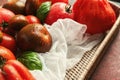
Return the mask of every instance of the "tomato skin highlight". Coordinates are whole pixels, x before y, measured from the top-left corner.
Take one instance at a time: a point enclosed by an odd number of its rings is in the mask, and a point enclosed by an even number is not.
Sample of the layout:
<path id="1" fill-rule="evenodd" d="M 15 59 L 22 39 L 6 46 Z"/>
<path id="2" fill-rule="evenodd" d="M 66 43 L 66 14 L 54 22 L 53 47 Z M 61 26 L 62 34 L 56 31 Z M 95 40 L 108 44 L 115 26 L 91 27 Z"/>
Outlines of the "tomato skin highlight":
<path id="1" fill-rule="evenodd" d="M 22 78 L 24 80 L 35 80 L 35 79 L 29 71 L 23 64 L 16 60 L 10 60 L 5 63 L 12 66 L 13 66 Z"/>

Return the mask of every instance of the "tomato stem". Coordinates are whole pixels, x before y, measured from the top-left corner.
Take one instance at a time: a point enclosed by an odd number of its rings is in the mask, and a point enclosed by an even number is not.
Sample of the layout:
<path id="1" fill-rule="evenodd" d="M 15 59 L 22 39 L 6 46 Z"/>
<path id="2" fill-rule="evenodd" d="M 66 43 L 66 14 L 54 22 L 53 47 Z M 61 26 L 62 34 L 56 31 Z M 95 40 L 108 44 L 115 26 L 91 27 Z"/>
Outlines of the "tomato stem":
<path id="1" fill-rule="evenodd" d="M 69 4 L 70 5 L 66 5 L 65 8 L 66 12 L 71 13 L 72 13 L 71 9 L 71 5 Z"/>
<path id="2" fill-rule="evenodd" d="M 4 21 L 2 23 L 2 27 L 4 28 L 8 26 L 8 23 Z"/>
<path id="3" fill-rule="evenodd" d="M 1 56 L 0 57 L 0 67 L 1 69 L 7 60 Z"/>

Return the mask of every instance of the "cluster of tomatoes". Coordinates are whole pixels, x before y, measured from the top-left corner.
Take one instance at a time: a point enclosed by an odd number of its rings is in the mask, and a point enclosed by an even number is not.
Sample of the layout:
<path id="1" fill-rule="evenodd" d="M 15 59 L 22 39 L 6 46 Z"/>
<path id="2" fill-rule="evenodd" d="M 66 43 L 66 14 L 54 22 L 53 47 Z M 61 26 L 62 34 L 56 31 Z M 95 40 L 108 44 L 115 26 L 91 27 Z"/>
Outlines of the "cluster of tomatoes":
<path id="1" fill-rule="evenodd" d="M 23 5 L 23 3 L 17 0 L 11 0 L 11 1 L 3 5 L 3 8 L 0 8 L 0 45 L 5 47 L 9 49 L 14 52 L 15 50 L 16 52 L 16 42 L 15 40 L 17 32 L 19 32 L 25 25 L 34 23 L 45 24 L 43 23 L 51 24 L 57 20 L 57 19 L 62 18 L 73 18 L 73 13 L 72 15 L 68 8 L 70 8 L 70 7 L 65 5 L 67 5 L 68 4 L 68 0 L 52 0 L 52 4 L 56 3 L 55 5 L 51 6 L 53 7 L 49 6 L 50 7 L 52 8 L 50 10 L 49 13 L 44 21 L 41 20 L 40 15 L 41 17 L 40 11 L 38 11 L 42 9 L 42 8 L 38 7 L 36 6 L 40 6 L 43 2 L 49 1 L 51 0 L 26 0 L 26 3 L 24 3 L 24 9 L 22 4 L 21 6 L 22 3 Z M 43 8 L 43 10 L 47 8 L 44 8 L 44 6 L 48 5 L 50 3 L 46 4 L 40 7 L 43 7 Z M 59 13 L 59 14 L 56 15 L 56 9 Z M 41 9 L 37 10 L 36 9 L 36 8 L 40 8 Z M 43 13 L 43 18 L 45 15 L 45 13 Z M 68 12 L 69 10 L 69 14 L 66 10 L 66 9 L 67 8 Z M 63 7 L 61 8 L 60 6 L 62 5 Z M 58 3 L 56 2 L 60 2 L 62 3 Z M 50 16 L 53 15 L 55 16 Z M 22 42 L 21 43 L 22 45 Z"/>
<path id="2" fill-rule="evenodd" d="M 34 27 L 32 28 L 44 29 L 40 31 L 45 34 L 49 34 L 50 37 L 50 35 L 47 31 L 47 30 L 43 28 L 42 24 L 44 24 L 41 19 L 40 21 L 39 15 L 39 11 L 38 10 L 38 14 L 37 18 L 34 14 L 34 13 L 37 14 L 33 11 L 31 10 L 36 10 L 35 8 L 37 1 L 39 1 L 39 5 L 43 2 L 47 1 L 46 0 L 27 0 L 25 5 L 23 9 L 23 5 L 18 5 L 22 3 L 17 0 L 10 0 L 10 1 L 5 4 L 4 4 L 2 8 L 0 8 L 0 80 L 17 80 L 15 79 L 24 80 L 35 80 L 34 78 L 26 67 L 20 62 L 16 59 L 19 54 L 23 53 L 23 51 L 22 51 L 18 48 L 18 44 L 23 45 L 21 48 L 23 48 L 25 46 L 26 49 L 29 49 L 30 46 L 26 47 L 27 43 L 27 41 L 25 45 L 24 42 L 25 41 L 23 38 L 23 41 L 19 41 L 19 43 L 17 43 L 16 38 L 18 33 L 23 27 L 27 25 L 32 26 Z M 50 49 L 52 42 L 50 38 L 48 37 L 49 38 L 44 37 L 48 40 L 47 41 L 40 37 L 40 39 L 46 42 L 50 42 L 45 44 L 45 48 L 41 41 L 37 43 L 34 44 L 34 42 L 40 41 L 35 39 L 33 39 L 37 41 L 33 41 L 28 43 L 31 44 L 32 47 L 34 47 L 31 43 L 33 42 L 34 45 L 36 45 L 40 44 L 40 47 L 43 46 L 42 50 L 41 48 L 39 49 L 45 52 L 45 51 Z M 65 4 L 68 3 L 68 0 L 61 0 L 60 2 L 65 2 L 65 3 L 61 3 L 56 6 L 63 4 L 65 7 Z M 50 20 L 49 19 L 44 22 L 51 22 L 53 19 L 53 22 L 49 24 L 52 24 L 55 20 L 55 18 Z M 59 0 L 53 0 L 52 3 L 52 4 L 58 2 L 60 1 Z M 29 34 L 25 32 L 27 30 L 24 31 L 25 35 Z M 34 24 L 35 25 L 28 25 L 30 24 Z M 24 10 L 25 8 L 26 6 L 26 10 Z M 31 5 L 35 4 L 34 5 L 34 6 Z M 32 6 L 33 8 L 33 9 L 31 8 Z M 39 27 L 40 25 L 42 27 Z M 30 28 L 26 29 L 29 30 L 29 29 Z M 36 33 L 38 31 L 37 29 Z M 27 12 L 22 12 L 25 11 Z M 43 12 L 42 14 L 44 14 Z M 36 27 L 37 25 L 38 27 Z M 19 38 L 18 40 L 20 40 Z M 49 46 L 50 44 L 50 48 Z M 49 5 L 49 2 L 48 3 Z M 43 5 L 44 7 L 44 4 Z M 46 4 L 45 5 L 46 7 Z M 46 45 L 47 44 L 49 45 Z"/>
<path id="3" fill-rule="evenodd" d="M 15 55 L 17 48 L 16 46 L 15 33 L 17 33 L 12 30 L 11 29 L 10 25 L 12 25 L 12 27 L 16 25 L 19 27 L 21 26 L 18 26 L 18 24 L 21 25 L 21 22 L 23 24 L 22 26 L 26 25 L 24 24 L 36 23 L 40 23 L 39 19 L 34 16 L 30 15 L 25 16 L 21 15 L 17 15 L 13 12 L 5 8 L 0 8 L 0 80 L 17 80 L 15 79 L 23 80 L 35 80 L 31 73 L 29 71 L 22 63 L 17 60 L 16 59 L 16 53 Z M 18 20 L 20 17 L 22 21 L 25 21 L 23 22 L 20 21 Z M 15 20 L 17 24 L 14 24 L 14 22 Z M 14 17 L 14 18 L 12 21 L 11 18 L 12 18 Z M 8 26 L 9 24 L 9 28 Z M 22 45 L 22 42 L 21 43 Z"/>
<path id="4" fill-rule="evenodd" d="M 0 69 L 1 67 L 0 72 L 0 80 L 16 80 L 16 78 L 19 78 L 21 80 L 25 79 L 26 80 L 34 80 L 33 76 L 31 74 L 28 70 L 23 64 L 16 60 L 16 57 L 14 53 L 15 52 L 17 48 L 16 47 L 16 42 L 14 37 L 7 32 L 8 30 L 8 23 L 13 16 L 15 16 L 15 14 L 11 11 L 4 8 L 0 8 Z M 31 17 L 28 16 L 28 19 L 30 20 L 29 18 Z M 30 21 L 28 21 L 30 22 L 32 21 Z"/>
<path id="5" fill-rule="evenodd" d="M 69 18 L 74 20 L 80 23 L 88 25 L 87 26 L 87 30 L 86 32 L 91 34 L 102 33 L 111 28 L 114 23 L 116 19 L 116 15 L 114 11 L 107 0 L 100 0 L 102 1 L 96 0 L 89 0 L 91 1 L 85 0 L 76 0 L 76 2 L 72 6 L 68 4 L 70 2 L 67 0 L 28 0 L 24 3 L 18 0 L 10 0 L 0 8 L 0 68 L 0 80 L 16 80 L 17 77 L 20 80 L 35 80 L 26 67 L 18 61 L 16 59 L 17 55 L 23 51 L 32 50 L 37 52 L 41 52 L 43 53 L 49 51 L 52 45 L 52 40 L 51 36 L 47 30 L 43 25 L 45 23 L 51 25 L 56 21 L 61 18 L 63 19 L 65 18 Z"/>

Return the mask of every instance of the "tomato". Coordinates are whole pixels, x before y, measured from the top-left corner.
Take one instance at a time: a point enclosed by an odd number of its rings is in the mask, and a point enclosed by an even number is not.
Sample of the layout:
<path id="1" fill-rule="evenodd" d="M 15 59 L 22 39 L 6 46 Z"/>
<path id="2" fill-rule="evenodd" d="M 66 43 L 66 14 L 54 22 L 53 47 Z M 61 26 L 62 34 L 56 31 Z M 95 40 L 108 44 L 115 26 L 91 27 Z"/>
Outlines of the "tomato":
<path id="1" fill-rule="evenodd" d="M 115 12 L 112 8 L 108 1 L 109 0 L 76 0 L 75 4 L 73 6 L 73 10 L 75 15 L 74 16 L 75 21 L 76 21 L 82 24 L 86 24 L 87 25 L 87 29 L 86 33 L 93 34 L 99 33 L 103 33 L 110 29 L 112 27 L 116 20 L 116 16 Z"/>
<path id="2" fill-rule="evenodd" d="M 35 16 L 31 15 L 27 15 L 26 17 L 27 19 L 30 24 L 33 23 L 40 23 L 40 20 Z"/>
<path id="3" fill-rule="evenodd" d="M 8 60 L 15 60 L 16 59 L 13 53 L 8 49 L 2 46 L 0 46 L 0 69 L 2 67 L 4 63 Z"/>
<path id="4" fill-rule="evenodd" d="M 19 15 L 14 15 L 16 16 L 12 17 L 8 23 L 8 28 L 7 26 L 8 29 L 6 33 L 7 33 L 13 36 L 14 38 L 18 31 L 19 32 L 25 25 L 29 24 L 25 16 L 20 14 L 17 14 Z"/>
<path id="5" fill-rule="evenodd" d="M 24 3 L 22 1 L 18 0 L 7 0 L 7 2 L 1 7 L 4 8 L 5 8 L 15 13 L 16 14 L 24 14 Z"/>
<path id="6" fill-rule="evenodd" d="M 15 40 L 11 35 L 4 33 L 0 32 L 1 34 L 1 38 L 0 45 L 5 47 L 11 50 L 11 51 L 15 51 L 16 49 L 16 44 Z"/>
<path id="7" fill-rule="evenodd" d="M 16 15 L 11 11 L 7 9 L 3 8 L 0 8 L 0 16 L 1 20 L 0 18 L 0 24 L 4 24 L 5 22 L 9 22 L 10 19 L 14 16 Z"/>
<path id="8" fill-rule="evenodd" d="M 61 2 L 56 2 L 58 3 L 55 3 L 52 5 L 50 10 L 45 20 L 45 24 L 46 23 L 50 25 L 59 19 L 61 19 L 68 18 L 73 19 L 74 15 L 71 9 L 71 6 L 65 3 Z"/>
<path id="9" fill-rule="evenodd" d="M 1 28 L 3 31 L 4 29 L 4 28 L 8 26 L 8 23 L 10 19 L 14 16 L 16 15 L 11 11 L 7 9 L 3 8 L 0 8 L 0 27 L 3 27 L 3 29 Z"/>
<path id="10" fill-rule="evenodd" d="M 13 53 L 8 49 L 2 46 L 0 46 L 0 57 L 7 60 L 12 60 L 10 59 L 15 60 L 15 57 Z"/>
<path id="11" fill-rule="evenodd" d="M 26 15 L 36 15 L 36 11 L 39 7 L 41 3 L 41 0 L 40 1 L 38 0 L 26 0 L 25 4 L 25 8 L 24 8 Z"/>
<path id="12" fill-rule="evenodd" d="M 18 73 L 13 66 L 6 64 L 3 68 L 3 69 L 6 74 L 5 76 L 6 80 L 15 80 L 16 79 L 23 80 L 19 74 Z M 12 75 L 11 76 L 11 74 L 12 74 Z M 13 76 L 13 74 L 14 74 L 14 75 Z"/>
<path id="13" fill-rule="evenodd" d="M 17 80 L 15 79 L 22 80 L 35 80 L 35 79 L 29 71 L 23 64 L 16 60 L 8 60 L 4 66 L 3 67 L 3 71 L 5 72 L 5 76 L 6 80 Z"/>

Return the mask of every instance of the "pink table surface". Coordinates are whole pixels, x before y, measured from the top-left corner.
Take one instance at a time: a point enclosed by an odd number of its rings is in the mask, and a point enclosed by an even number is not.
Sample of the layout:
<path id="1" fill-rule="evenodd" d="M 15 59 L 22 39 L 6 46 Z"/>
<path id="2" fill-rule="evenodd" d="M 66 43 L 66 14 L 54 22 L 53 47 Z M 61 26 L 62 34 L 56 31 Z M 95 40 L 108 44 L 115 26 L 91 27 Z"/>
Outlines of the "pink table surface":
<path id="1" fill-rule="evenodd" d="M 105 54 L 103 58 L 95 71 L 92 76 L 90 80 L 120 80 L 120 30 L 117 36 L 111 45 L 108 50 Z"/>

